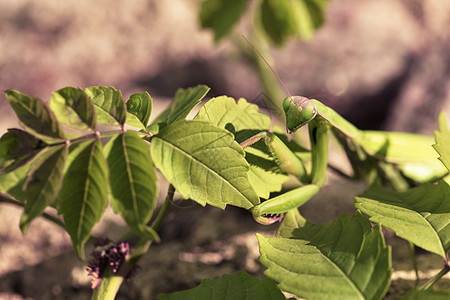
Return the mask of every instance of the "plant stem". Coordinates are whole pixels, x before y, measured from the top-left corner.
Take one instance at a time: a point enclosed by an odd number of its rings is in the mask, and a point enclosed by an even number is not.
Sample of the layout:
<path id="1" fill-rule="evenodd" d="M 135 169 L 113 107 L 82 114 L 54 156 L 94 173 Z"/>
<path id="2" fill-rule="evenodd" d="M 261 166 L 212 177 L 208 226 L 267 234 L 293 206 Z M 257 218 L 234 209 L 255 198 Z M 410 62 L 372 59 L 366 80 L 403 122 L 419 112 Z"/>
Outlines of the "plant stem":
<path id="1" fill-rule="evenodd" d="M 442 269 L 435 275 L 429 280 L 421 287 L 419 287 L 419 290 L 426 290 L 430 288 L 441 278 L 447 274 L 450 270 L 450 265 L 447 260 L 446 262 Z"/>
<path id="2" fill-rule="evenodd" d="M 412 259 L 413 267 L 416 276 L 415 285 L 417 287 L 419 283 L 419 279 L 418 268 L 416 256 L 415 247 L 413 243 L 409 242 L 409 245 Z"/>
<path id="3" fill-rule="evenodd" d="M 13 204 L 17 206 L 23 207 L 26 205 L 25 204 L 7 195 L 0 193 L 0 202 L 8 203 Z M 66 230 L 65 224 L 59 219 L 56 217 L 44 212 L 41 216 Z"/>
<path id="4" fill-rule="evenodd" d="M 171 204 L 173 200 L 175 189 L 173 185 L 169 185 L 169 186 L 166 198 L 156 218 L 152 224 L 151 227 L 156 231 L 158 231 L 161 225 L 163 220 L 166 216 L 169 210 Z"/>
<path id="5" fill-rule="evenodd" d="M 107 300 L 111 299 L 111 300 L 115 299 L 117 293 L 124 279 L 124 277 L 120 275 L 112 273 L 109 268 L 104 272 L 108 274 L 103 277 L 100 286 L 93 291 L 93 294 L 91 299 L 96 300 Z"/>

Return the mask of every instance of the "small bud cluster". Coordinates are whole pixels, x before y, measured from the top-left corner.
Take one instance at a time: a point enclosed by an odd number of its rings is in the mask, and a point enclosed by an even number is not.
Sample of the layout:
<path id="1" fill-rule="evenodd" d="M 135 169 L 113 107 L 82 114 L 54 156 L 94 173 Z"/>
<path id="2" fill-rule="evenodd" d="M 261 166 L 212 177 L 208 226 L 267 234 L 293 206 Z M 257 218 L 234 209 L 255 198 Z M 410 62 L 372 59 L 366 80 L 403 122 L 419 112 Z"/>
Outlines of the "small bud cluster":
<path id="1" fill-rule="evenodd" d="M 92 253 L 92 259 L 88 263 L 87 271 L 89 276 L 92 276 L 91 283 L 92 290 L 100 285 L 101 279 L 105 270 L 108 266 L 111 268 L 112 273 L 116 274 L 122 264 L 128 257 L 130 250 L 130 244 L 124 241 L 115 243 L 110 240 L 106 238 L 98 239 L 94 246 L 95 247 Z M 134 275 L 136 271 L 136 266 L 131 271 L 126 274 L 125 278 L 128 279 Z"/>

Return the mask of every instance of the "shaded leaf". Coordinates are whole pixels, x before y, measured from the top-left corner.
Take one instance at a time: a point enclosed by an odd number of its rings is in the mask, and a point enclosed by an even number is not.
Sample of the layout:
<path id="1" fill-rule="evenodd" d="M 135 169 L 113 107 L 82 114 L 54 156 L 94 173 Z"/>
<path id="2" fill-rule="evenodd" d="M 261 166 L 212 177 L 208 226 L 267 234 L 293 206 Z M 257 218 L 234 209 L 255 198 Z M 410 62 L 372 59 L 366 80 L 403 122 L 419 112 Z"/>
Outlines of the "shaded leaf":
<path id="1" fill-rule="evenodd" d="M 44 142 L 36 138 L 32 135 L 19 129 L 8 129 L 8 132 L 3 135 L 0 140 L 0 174 L 10 172 L 20 167 L 28 162 L 47 145 Z"/>
<path id="2" fill-rule="evenodd" d="M 53 111 L 60 122 L 65 124 L 72 128 L 80 130 L 96 130 L 96 118 L 94 104 L 88 95 L 80 88 L 66 87 L 53 93 L 50 100 L 50 107 Z"/>
<path id="3" fill-rule="evenodd" d="M 426 250 L 445 257 L 445 253 L 450 249 L 450 189 L 449 184 L 442 180 L 438 185 L 428 184 L 424 184 L 420 186 L 404 192 L 396 192 L 390 191 L 378 186 L 373 186 L 359 196 L 355 197 L 356 207 L 366 214 L 370 216 L 370 220 L 392 230 L 399 236 Z"/>
<path id="4" fill-rule="evenodd" d="M 306 219 L 301 215 L 297 207 L 288 211 L 283 218 L 283 219 L 280 225 L 277 230 L 276 236 L 279 237 L 289 238 L 291 236 L 292 232 L 294 229 L 304 227 L 306 223 Z"/>
<path id="5" fill-rule="evenodd" d="M 159 115 L 153 123 L 155 124 L 157 123 L 164 122 L 170 124 L 178 120 L 184 119 L 190 113 L 192 109 L 200 103 L 202 98 L 206 95 L 210 88 L 204 85 L 200 85 L 186 89 L 178 89 L 173 100 L 168 108 Z"/>
<path id="6" fill-rule="evenodd" d="M 160 239 L 153 230 L 145 225 L 150 219 L 155 208 L 157 192 L 156 176 L 149 150 L 148 144 L 139 137 L 137 133 L 129 131 L 122 134 L 117 135 L 109 141 L 105 147 L 110 172 L 111 202 L 115 211 L 121 213 L 127 223 L 133 230 L 147 238 L 154 240 Z"/>
<path id="7" fill-rule="evenodd" d="M 129 99 L 126 103 L 127 109 L 127 118 L 126 122 L 128 125 L 146 130 L 147 125 L 151 114 L 152 108 L 152 99 L 150 95 L 147 92 L 132 94 Z"/>
<path id="8" fill-rule="evenodd" d="M 264 0 L 261 5 L 261 22 L 264 29 L 270 39 L 277 45 L 282 45 L 288 38 L 297 36 L 306 40 L 311 38 L 315 31 L 322 25 L 325 6 L 328 1 L 326 0 Z"/>
<path id="9" fill-rule="evenodd" d="M 232 134 L 223 129 L 205 122 L 197 121 L 180 120 L 162 129 L 157 136 L 152 137 L 150 150 L 156 166 L 166 178 L 184 198 L 191 198 L 202 205 L 209 204 L 223 209 L 229 204 L 248 209 L 259 203 L 259 199 L 249 183 L 247 175 L 249 167 L 243 156 L 243 150 L 233 139 Z"/>
<path id="10" fill-rule="evenodd" d="M 84 245 L 90 236 L 91 231 L 94 225 L 100 218 L 107 204 L 108 180 L 108 171 L 106 161 L 103 155 L 101 140 L 97 139 L 96 140 L 82 143 L 77 148 L 78 153 L 71 163 L 66 172 L 61 190 L 58 196 L 58 212 L 63 215 L 65 224 L 77 254 L 80 258 L 84 259 Z"/>
<path id="11" fill-rule="evenodd" d="M 47 141 L 51 141 L 60 140 L 64 138 L 63 132 L 53 112 L 40 100 L 38 98 L 29 96 L 14 90 L 8 90 L 5 95 L 8 101 L 19 119 L 22 126 L 33 135 L 40 139 Z"/>
<path id="12" fill-rule="evenodd" d="M 448 128 L 446 117 L 444 112 L 441 112 L 439 116 L 439 125 L 440 131 L 435 131 L 434 133 L 436 142 L 433 146 L 438 153 L 441 154 L 439 158 L 450 172 L 450 132 Z"/>
<path id="13" fill-rule="evenodd" d="M 274 282 L 267 278 L 260 280 L 251 276 L 245 272 L 240 271 L 235 275 L 224 274 L 220 279 L 214 280 L 204 279 L 199 286 L 195 288 L 170 294 L 161 294 L 156 298 L 159 300 L 174 300 L 178 299 L 187 300 L 191 299 L 202 300 L 219 300 L 223 299 L 244 300 L 258 299 L 263 300 L 282 299 L 286 299 Z"/>
<path id="14" fill-rule="evenodd" d="M 23 213 L 20 222 L 20 227 L 23 233 L 25 233 L 28 226 L 34 218 L 41 215 L 46 207 L 55 201 L 63 181 L 63 173 L 68 151 L 68 145 L 63 145 L 48 149 L 44 155 L 40 155 L 39 159 L 34 161 L 31 166 L 30 171 L 24 184 L 24 189 L 26 193 L 26 201 Z"/>
<path id="15" fill-rule="evenodd" d="M 367 219 L 357 212 L 354 216 L 341 215 L 336 221 L 322 225 L 312 225 L 307 222 L 304 227 L 292 230 L 289 238 L 266 238 L 258 234 L 261 255 L 260 262 L 269 269 L 265 270 L 265 275 L 279 283 L 279 287 L 300 297 L 310 299 L 380 299 L 386 292 L 390 283 L 389 278 L 391 273 L 390 258 L 390 250 L 385 244 L 379 227 L 372 228 Z"/>
<path id="16" fill-rule="evenodd" d="M 23 166 L 5 174 L 0 175 L 0 193 L 7 194 L 22 202 L 26 202 L 26 195 L 22 188 L 24 184 L 26 179 L 27 173 L 30 167 L 30 163 Z"/>
<path id="17" fill-rule="evenodd" d="M 95 109 L 97 117 L 97 121 L 104 124 L 111 125 L 119 125 L 123 126 L 125 124 L 126 116 L 126 109 L 124 100 L 120 91 L 117 90 L 113 87 L 98 86 L 94 86 L 84 89 L 85 93 L 90 97 L 95 105 Z"/>
<path id="18" fill-rule="evenodd" d="M 207 0 L 202 3 L 200 14 L 200 20 L 202 28 L 208 28 L 214 30 L 214 39 L 216 43 L 223 37 L 229 33 L 234 25 L 238 22 L 245 10 L 248 0 Z"/>

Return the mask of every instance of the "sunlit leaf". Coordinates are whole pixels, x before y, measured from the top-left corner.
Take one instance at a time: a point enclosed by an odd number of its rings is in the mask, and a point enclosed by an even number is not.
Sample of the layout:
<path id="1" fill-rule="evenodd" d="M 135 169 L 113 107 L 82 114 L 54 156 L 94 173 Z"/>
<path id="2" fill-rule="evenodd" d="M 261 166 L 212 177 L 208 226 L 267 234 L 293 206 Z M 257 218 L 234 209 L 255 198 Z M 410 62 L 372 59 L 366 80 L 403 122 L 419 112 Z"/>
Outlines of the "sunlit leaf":
<path id="1" fill-rule="evenodd" d="M 247 175 L 249 167 L 243 156 L 243 150 L 233 139 L 233 135 L 223 129 L 205 122 L 197 121 L 180 120 L 162 129 L 157 136 L 153 137 L 151 143 L 151 153 L 156 166 L 166 178 L 184 198 L 193 199 L 202 205 L 209 204 L 223 209 L 228 204 L 242 207 L 247 209 L 259 203 L 259 199 L 249 183 Z"/>
<path id="2" fill-rule="evenodd" d="M 204 279 L 199 286 L 195 288 L 170 294 L 161 294 L 156 298 L 159 300 L 191 300 L 224 300 L 228 299 L 245 300 L 257 299 L 262 300 L 286 299 L 283 294 L 273 281 L 267 278 L 260 280 L 251 276 L 245 272 L 240 271 L 235 275 L 224 274 L 220 279 L 214 280 Z"/>
<path id="3" fill-rule="evenodd" d="M 363 212 L 370 216 L 370 220 L 392 230 L 399 236 L 426 250 L 445 257 L 445 253 L 450 249 L 450 185 L 443 180 L 438 185 L 428 184 L 424 184 L 420 186 L 404 192 L 398 192 L 390 191 L 375 185 L 370 188 L 362 194 L 355 198 L 356 203 L 355 206 Z"/>
<path id="4" fill-rule="evenodd" d="M 127 118 L 126 122 L 128 125 L 146 130 L 147 125 L 152 111 L 152 99 L 150 95 L 146 92 L 142 93 L 132 94 L 129 99 L 126 103 L 127 109 Z"/>
<path id="5" fill-rule="evenodd" d="M 108 182 L 107 164 L 103 154 L 101 140 L 97 139 L 96 140 L 82 143 L 78 148 L 78 155 L 74 158 L 65 174 L 62 188 L 58 196 L 58 212 L 63 215 L 65 224 L 77 254 L 80 258 L 84 259 L 84 245 L 90 236 L 91 231 L 94 225 L 100 218 L 107 204 Z"/>
<path id="6" fill-rule="evenodd" d="M 436 144 L 433 146 L 437 152 L 442 156 L 438 157 L 450 172 L 450 132 L 448 128 L 446 117 L 444 112 L 441 112 L 439 116 L 439 125 L 440 131 L 434 131 L 435 136 Z"/>
<path id="7" fill-rule="evenodd" d="M 40 100 L 38 98 L 29 96 L 14 90 L 8 90 L 5 95 L 8 101 L 19 119 L 22 126 L 30 133 L 40 139 L 47 141 L 51 141 L 60 140 L 64 138 L 63 132 L 53 112 Z"/>
<path id="8" fill-rule="evenodd" d="M 0 175 L 0 193 L 10 195 L 21 202 L 26 202 L 26 195 L 23 190 L 23 186 L 27 177 L 27 173 L 30 167 L 30 163 L 23 166 L 5 174 Z"/>
<path id="9" fill-rule="evenodd" d="M 253 188 L 257 193 L 260 198 L 268 199 L 270 197 L 270 193 L 275 192 L 279 192 L 282 188 L 282 184 L 288 180 L 288 176 L 283 174 L 278 173 L 268 172 L 256 166 L 250 164 L 250 169 L 248 175 L 249 180 Z"/>
<path id="10" fill-rule="evenodd" d="M 149 227 L 144 225 L 150 220 L 155 207 L 157 192 L 157 188 L 156 175 L 150 155 L 148 144 L 139 137 L 137 133 L 131 131 L 127 131 L 112 138 L 105 147 L 110 172 L 111 198 L 111 202 L 115 211 L 120 212 L 129 226 L 134 230 L 147 238 L 154 240 L 159 239 L 156 233 Z"/>
<path id="11" fill-rule="evenodd" d="M 126 116 L 126 109 L 124 100 L 120 91 L 117 90 L 113 87 L 98 86 L 95 86 L 84 89 L 85 93 L 90 96 L 94 104 L 98 122 L 109 125 L 119 125 L 123 126 L 125 124 Z"/>
<path id="12" fill-rule="evenodd" d="M 8 129 L 8 132 L 3 135 L 0 140 L 0 174 L 10 172 L 20 167 L 30 161 L 46 144 L 32 135 L 22 130 L 12 128 L 14 129 Z"/>
<path id="13" fill-rule="evenodd" d="M 96 130 L 96 118 L 94 104 L 88 95 L 80 88 L 66 87 L 53 93 L 50 102 L 50 107 L 53 111 L 60 122 L 65 124 L 72 128 L 83 130 Z"/>
<path id="14" fill-rule="evenodd" d="M 25 233 L 28 226 L 34 218 L 41 215 L 46 207 L 55 201 L 63 181 L 63 173 L 68 151 L 68 145 L 62 145 L 48 149 L 46 150 L 40 158 L 32 163 L 30 171 L 24 184 L 27 199 L 25 205 L 24 210 L 20 222 L 20 229 Z"/>
<path id="15" fill-rule="evenodd" d="M 265 275 L 279 283 L 279 288 L 303 298 L 310 299 L 381 299 L 389 287 L 391 270 L 390 261 L 390 249 L 386 246 L 379 227 L 372 228 L 368 220 L 358 213 L 353 216 L 342 215 L 335 221 L 322 225 L 312 225 L 308 223 L 302 228 L 292 229 L 289 238 L 276 237 L 272 238 L 266 238 L 258 234 L 261 255 L 260 260 L 263 265 L 267 267 Z"/>
<path id="16" fill-rule="evenodd" d="M 206 95 L 210 88 L 204 85 L 198 85 L 198 86 L 185 89 L 178 89 L 173 100 L 168 108 L 159 115 L 153 123 L 155 124 L 160 122 L 164 122 L 168 124 L 172 123 L 178 120 L 184 119 L 191 111 L 192 109 L 200 103 L 202 98 Z"/>
<path id="17" fill-rule="evenodd" d="M 214 32 L 214 39 L 216 42 L 229 33 L 234 25 L 238 22 L 244 12 L 247 5 L 248 0 L 207 0 L 202 3 L 200 14 L 201 27 L 206 28 L 211 28 Z"/>

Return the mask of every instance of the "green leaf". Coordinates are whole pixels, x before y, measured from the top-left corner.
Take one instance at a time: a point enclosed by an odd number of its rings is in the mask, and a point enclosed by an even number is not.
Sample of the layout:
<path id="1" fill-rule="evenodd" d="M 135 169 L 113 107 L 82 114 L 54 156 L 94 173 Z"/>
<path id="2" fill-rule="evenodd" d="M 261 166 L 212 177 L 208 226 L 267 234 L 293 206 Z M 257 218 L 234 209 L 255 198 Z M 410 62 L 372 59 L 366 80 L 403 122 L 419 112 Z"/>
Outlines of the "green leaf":
<path id="1" fill-rule="evenodd" d="M 29 132 L 36 137 L 45 141 L 57 141 L 64 138 L 63 132 L 54 114 L 42 101 L 35 97 L 31 97 L 14 90 L 8 90 L 6 93 L 6 97 L 19 119 L 22 126 Z"/>
<path id="2" fill-rule="evenodd" d="M 72 161 L 65 174 L 62 188 L 58 196 L 58 212 L 63 215 L 65 224 L 77 254 L 80 258 L 84 259 L 84 245 L 90 236 L 91 231 L 94 225 L 100 218 L 107 204 L 108 182 L 108 171 L 106 161 L 103 155 L 101 140 L 97 139 L 96 140 L 82 143 L 76 150 L 78 154 Z"/>
<path id="3" fill-rule="evenodd" d="M 147 125 L 151 114 L 152 108 L 152 99 L 150 95 L 146 92 L 142 93 L 132 94 L 126 104 L 127 108 L 127 118 L 126 122 L 128 125 L 146 130 Z"/>
<path id="4" fill-rule="evenodd" d="M 243 14 L 245 10 L 248 0 L 207 0 L 202 3 L 200 14 L 200 20 L 202 28 L 208 28 L 214 30 L 214 38 L 215 42 L 217 42 L 231 31 L 232 27 L 237 23 Z"/>
<path id="5" fill-rule="evenodd" d="M 448 128 L 446 117 L 444 112 L 439 113 L 439 125 L 440 131 L 435 131 L 434 133 L 436 142 L 433 146 L 438 153 L 441 154 L 439 158 L 450 172 L 450 132 Z"/>
<path id="6" fill-rule="evenodd" d="M 17 200 L 24 202 L 26 201 L 26 195 L 22 188 L 25 182 L 30 165 L 28 164 L 23 166 L 5 174 L 0 175 L 0 193 L 7 194 L 12 196 Z"/>
<path id="7" fill-rule="evenodd" d="M 232 124 L 235 132 L 251 129 L 258 130 L 268 130 L 270 125 L 270 119 L 267 115 L 260 113 L 257 105 L 249 103 L 244 99 L 240 98 L 237 104 L 233 98 L 225 96 L 220 96 L 209 100 L 199 111 L 195 118 L 197 120 L 210 122 L 212 124 L 226 129 L 228 124 Z"/>
<path id="8" fill-rule="evenodd" d="M 293 229 L 304 227 L 306 223 L 306 219 L 301 215 L 297 207 L 288 211 L 283 218 L 283 219 L 280 225 L 277 230 L 276 237 L 281 237 L 288 238 L 291 236 L 292 232 Z"/>
<path id="9" fill-rule="evenodd" d="M 26 193 L 26 201 L 23 213 L 20 222 L 20 228 L 24 234 L 32 220 L 38 216 L 40 216 L 46 207 L 55 201 L 62 184 L 64 167 L 68 152 L 68 145 L 63 145 L 48 149 L 36 160 L 32 163 L 30 171 L 24 184 L 24 189 Z"/>
<path id="10" fill-rule="evenodd" d="M 424 290 L 420 290 L 414 289 L 409 291 L 407 291 L 409 292 L 400 299 L 405 300 L 446 300 L 450 299 L 450 291 L 448 290 L 430 290 L 432 289 Z"/>
<path id="11" fill-rule="evenodd" d="M 379 227 L 372 228 L 367 219 L 357 212 L 354 216 L 341 215 L 336 221 L 322 225 L 314 225 L 307 223 L 303 228 L 293 229 L 289 238 L 266 238 L 258 234 L 261 255 L 260 260 L 262 264 L 268 268 L 264 274 L 279 283 L 279 288 L 303 298 L 312 299 L 380 299 L 386 293 L 390 283 L 389 278 L 391 273 L 390 258 L 390 248 L 386 246 Z"/>
<path id="12" fill-rule="evenodd" d="M 450 249 L 450 189 L 449 184 L 441 180 L 438 185 L 428 184 L 424 184 L 420 186 L 404 192 L 396 192 L 390 191 L 378 186 L 373 186 L 359 196 L 355 197 L 356 207 L 366 214 L 370 216 L 370 220 L 392 230 L 399 236 L 426 250 L 437 254 L 444 257 L 446 252 Z"/>
<path id="13" fill-rule="evenodd" d="M 80 130 L 96 130 L 96 118 L 94 104 L 88 95 L 80 88 L 66 87 L 53 93 L 50 102 L 50 107 L 53 111 L 58 119 L 58 121 L 67 125 L 72 128 Z"/>
<path id="14" fill-rule="evenodd" d="M 282 45 L 287 38 L 297 36 L 305 40 L 310 39 L 314 33 L 323 23 L 323 15 L 327 0 L 264 0 L 261 5 L 261 22 L 264 29 L 269 38 L 277 45 Z"/>
<path id="15" fill-rule="evenodd" d="M 123 126 L 125 124 L 126 116 L 126 109 L 124 100 L 120 91 L 117 90 L 113 87 L 98 86 L 94 86 L 84 89 L 85 93 L 90 97 L 95 105 L 95 109 L 97 117 L 97 121 L 104 124 L 111 125 L 119 125 Z"/>
<path id="16" fill-rule="evenodd" d="M 282 188 L 282 184 L 288 180 L 288 176 L 283 174 L 270 172 L 264 170 L 254 165 L 250 165 L 250 169 L 248 175 L 249 180 L 253 188 L 257 193 L 260 198 L 268 199 L 270 197 L 270 193 L 275 192 L 279 192 Z"/>
<path id="17" fill-rule="evenodd" d="M 245 272 L 240 271 L 235 275 L 224 274 L 220 279 L 214 280 L 204 279 L 199 286 L 195 288 L 170 294 L 159 294 L 157 298 L 159 300 L 174 300 L 178 299 L 183 300 L 206 300 L 237 299 L 235 300 L 256 299 L 263 300 L 286 299 L 274 282 L 267 278 L 260 280 L 251 276 Z"/>
<path id="18" fill-rule="evenodd" d="M 150 149 L 156 166 L 166 178 L 184 198 L 191 198 L 202 205 L 209 204 L 223 209 L 229 204 L 248 209 L 259 203 L 259 199 L 249 183 L 247 175 L 249 167 L 243 156 L 243 150 L 234 140 L 232 134 L 226 130 L 205 122 L 197 121 L 180 120 L 162 129 L 158 135 L 152 138 Z"/>
<path id="19" fill-rule="evenodd" d="M 136 232 L 149 239 L 158 240 L 159 238 L 153 230 L 145 225 L 150 219 L 153 213 L 155 206 L 157 193 L 156 176 L 149 150 L 148 144 L 139 137 L 137 133 L 131 131 L 127 131 L 112 138 L 105 147 L 110 172 L 111 202 L 115 211 L 120 212 L 129 226 Z"/>
<path id="20" fill-rule="evenodd" d="M 197 86 L 186 89 L 178 89 L 175 95 L 175 97 L 170 106 L 157 117 L 153 124 L 164 122 L 170 124 L 178 120 L 184 119 L 190 113 L 192 109 L 200 103 L 202 98 L 206 95 L 210 88 L 204 85 L 199 85 Z"/>
<path id="21" fill-rule="evenodd" d="M 20 167 L 28 162 L 38 153 L 39 153 L 46 144 L 32 135 L 22 130 L 12 128 L 14 129 L 8 129 L 8 132 L 3 135 L 0 140 L 0 174 L 7 173 L 12 171 Z"/>

